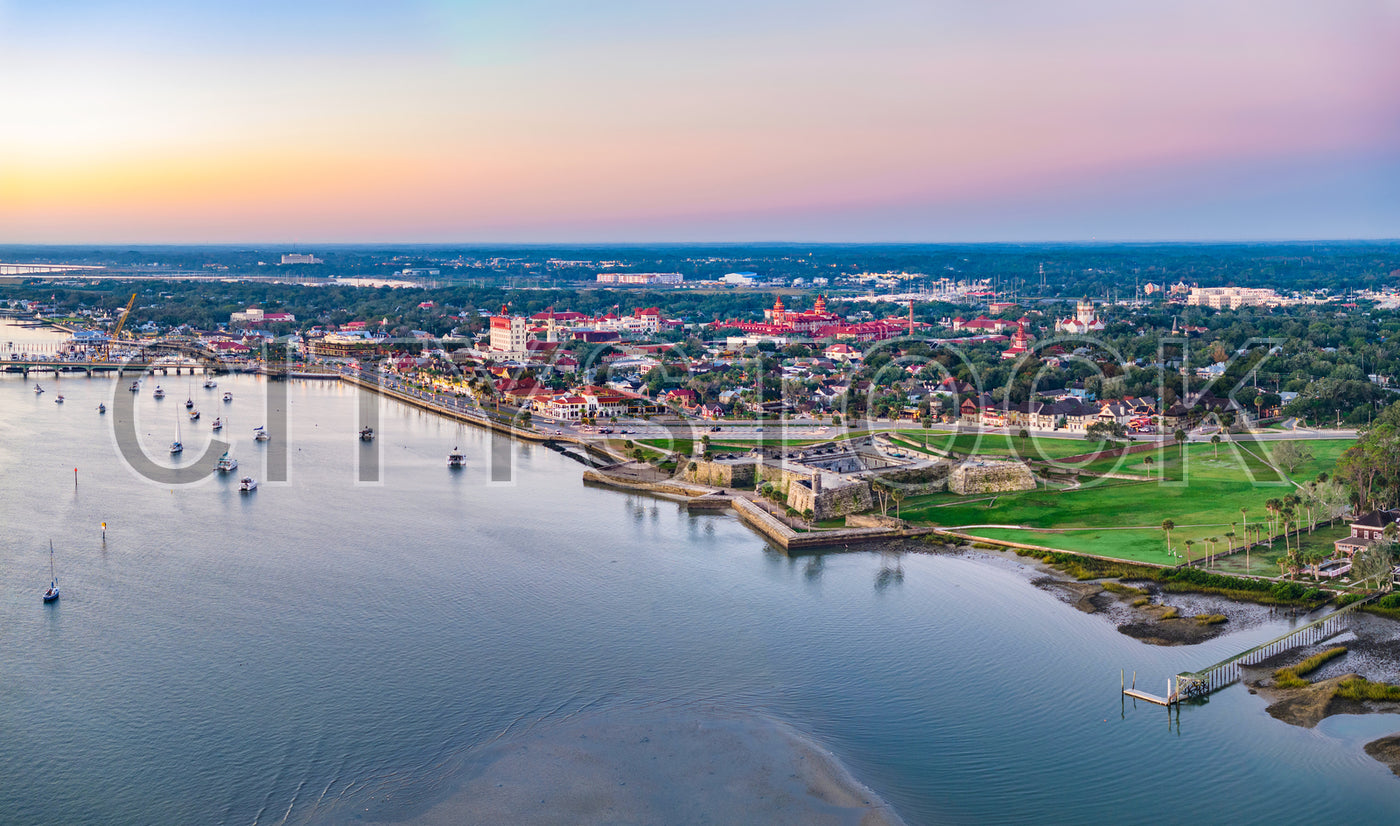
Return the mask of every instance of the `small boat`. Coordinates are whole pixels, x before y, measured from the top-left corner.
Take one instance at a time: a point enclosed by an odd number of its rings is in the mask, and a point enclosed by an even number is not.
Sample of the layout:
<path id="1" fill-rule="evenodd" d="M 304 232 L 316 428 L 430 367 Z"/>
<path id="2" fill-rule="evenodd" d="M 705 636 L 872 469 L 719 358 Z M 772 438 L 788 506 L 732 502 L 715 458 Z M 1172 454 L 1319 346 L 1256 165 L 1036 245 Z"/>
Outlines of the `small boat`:
<path id="1" fill-rule="evenodd" d="M 134 381 L 129 387 L 129 392 L 139 392 L 140 388 L 140 381 Z"/>
<path id="2" fill-rule="evenodd" d="M 263 426 L 254 427 L 254 437 L 256 441 L 268 441 L 270 438 L 270 434 L 265 430 Z"/>
<path id="3" fill-rule="evenodd" d="M 161 386 L 157 385 L 153 393 L 153 397 L 157 399 L 161 399 L 165 397 L 165 392 Z"/>
<path id="4" fill-rule="evenodd" d="M 461 453 L 458 448 L 454 447 L 453 451 L 449 454 L 447 462 L 450 468 L 460 468 L 465 467 L 466 462 L 464 454 Z"/>
<path id="5" fill-rule="evenodd" d="M 60 404 L 64 403 L 65 399 L 63 395 L 59 394 L 54 400 L 55 404 Z"/>
<path id="6" fill-rule="evenodd" d="M 217 387 L 217 382 L 211 378 L 209 378 L 204 382 L 203 387 L 206 389 L 213 389 Z"/>
<path id="7" fill-rule="evenodd" d="M 194 405 L 192 398 L 188 398 L 184 405 L 186 409 L 193 409 Z"/>
<path id="8" fill-rule="evenodd" d="M 105 414 L 107 410 L 105 403 L 99 403 L 98 410 L 99 414 Z"/>
<path id="9" fill-rule="evenodd" d="M 47 589 L 43 595 L 43 603 L 51 603 L 57 601 L 60 595 L 60 590 L 56 583 L 56 575 L 54 571 L 54 551 L 52 542 L 50 539 L 51 563 L 51 584 L 49 589 Z"/>
<path id="10" fill-rule="evenodd" d="M 363 428 L 359 431 L 359 436 L 360 440 L 365 442 L 372 441 L 374 437 L 374 432 L 372 428 L 367 426 Z"/>
<path id="11" fill-rule="evenodd" d="M 251 492 L 256 490 L 258 485 L 257 481 L 251 477 L 243 477 L 240 481 L 240 492 L 246 493 Z"/>
<path id="12" fill-rule="evenodd" d="M 169 451 L 172 455 L 182 453 L 183 449 L 181 438 L 180 422 L 177 415 L 176 419 L 177 429 L 176 439 L 170 445 Z"/>
<path id="13" fill-rule="evenodd" d="M 234 470 L 238 467 L 238 462 L 226 450 L 222 455 L 216 464 L 216 470 L 220 472 L 230 472 Z"/>
<path id="14" fill-rule="evenodd" d="M 233 402 L 233 394 L 230 392 L 224 392 L 222 400 L 226 403 Z"/>
<path id="15" fill-rule="evenodd" d="M 45 392 L 44 388 L 36 382 L 33 389 L 35 394 L 37 395 L 41 394 Z"/>
<path id="16" fill-rule="evenodd" d="M 189 417 L 191 421 L 196 421 L 200 419 L 200 413 L 197 409 L 190 412 Z"/>
<path id="17" fill-rule="evenodd" d="M 212 424 L 212 430 L 216 432 L 222 430 L 223 426 L 221 419 L 216 417 L 216 418 Z"/>

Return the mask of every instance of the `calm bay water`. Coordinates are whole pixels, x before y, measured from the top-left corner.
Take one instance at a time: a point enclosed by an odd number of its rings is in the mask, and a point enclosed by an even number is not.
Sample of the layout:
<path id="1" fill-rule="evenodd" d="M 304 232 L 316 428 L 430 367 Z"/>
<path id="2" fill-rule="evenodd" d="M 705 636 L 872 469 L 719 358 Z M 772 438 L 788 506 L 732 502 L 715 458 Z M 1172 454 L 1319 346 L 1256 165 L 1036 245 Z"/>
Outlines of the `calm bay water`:
<path id="1" fill-rule="evenodd" d="M 1379 823 L 1400 812 L 1400 780 L 1361 752 L 1358 743 L 1394 727 L 1334 720 L 1311 732 L 1273 721 L 1260 700 L 1235 687 L 1181 713 L 1178 728 L 1160 708 L 1122 708 L 1117 670 L 1135 668 L 1146 687 L 1280 633 L 1280 623 L 1187 649 L 1146 647 L 1041 592 L 1008 566 L 949 555 L 859 553 L 791 560 L 773 551 L 730 516 L 689 516 L 672 503 L 582 486 L 579 466 L 544 448 L 514 445 L 514 481 L 492 485 L 486 465 L 492 437 L 386 401 L 378 439 L 368 447 L 355 439 L 356 391 L 331 383 L 289 383 L 290 482 L 241 496 L 228 476 L 173 490 L 139 479 L 120 460 L 98 402 L 128 391 L 113 380 L 42 376 L 42 397 L 18 376 L 0 383 L 0 823 L 295 823 L 355 809 L 379 796 L 427 800 L 449 783 L 457 758 L 506 734 L 586 709 L 695 704 L 754 711 L 784 720 L 829 748 L 911 823 L 996 822 L 1300 821 L 1304 811 Z M 266 420 L 261 379 L 220 376 L 218 390 L 163 375 L 149 380 L 139 399 L 141 430 L 151 457 L 160 462 L 191 393 L 204 419 L 182 425 L 188 461 L 199 454 L 215 414 L 228 418 L 241 474 L 266 477 L 250 429 Z M 61 603 L 44 607 L 50 537 L 57 548 Z M 377 450 L 382 482 L 356 484 L 356 467 Z M 461 444 L 471 466 L 452 474 L 444 461 Z M 161 403 L 149 396 L 157 381 L 170 393 Z"/>

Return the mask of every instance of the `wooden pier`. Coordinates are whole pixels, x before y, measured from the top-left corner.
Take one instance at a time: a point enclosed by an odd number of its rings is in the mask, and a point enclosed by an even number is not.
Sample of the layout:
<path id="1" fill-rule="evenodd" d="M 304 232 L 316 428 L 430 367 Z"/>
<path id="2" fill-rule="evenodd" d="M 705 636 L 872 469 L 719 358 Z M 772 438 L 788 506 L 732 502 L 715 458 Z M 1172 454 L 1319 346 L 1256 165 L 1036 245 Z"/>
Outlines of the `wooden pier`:
<path id="1" fill-rule="evenodd" d="M 1350 618 L 1357 609 L 1383 594 L 1379 592 L 1357 602 L 1352 603 L 1276 638 L 1195 672 L 1183 672 L 1177 675 L 1178 682 L 1188 697 L 1203 697 L 1240 680 L 1242 667 L 1253 665 L 1279 653 L 1297 647 L 1314 645 L 1341 634 L 1349 628 Z"/>
<path id="2" fill-rule="evenodd" d="M 1144 691 L 1136 689 L 1136 671 L 1134 673 L 1131 687 L 1125 684 L 1124 674 L 1120 670 L 1120 684 L 1124 696 L 1169 708 L 1180 703 L 1179 682 L 1173 678 L 1169 678 L 1167 682 L 1167 696 L 1160 696 Z"/>
<path id="3" fill-rule="evenodd" d="M 1256 646 L 1198 671 L 1183 671 L 1168 680 L 1166 697 L 1135 689 L 1136 673 L 1133 678 L 1133 686 L 1123 685 L 1123 695 L 1169 707 L 1184 700 L 1203 699 L 1212 693 L 1235 683 L 1241 678 L 1243 668 L 1262 661 L 1289 649 L 1318 644 L 1348 630 L 1351 617 L 1357 609 L 1383 594 L 1379 592 L 1299 627 L 1279 637 Z M 1120 685 L 1124 682 L 1120 671 Z"/>

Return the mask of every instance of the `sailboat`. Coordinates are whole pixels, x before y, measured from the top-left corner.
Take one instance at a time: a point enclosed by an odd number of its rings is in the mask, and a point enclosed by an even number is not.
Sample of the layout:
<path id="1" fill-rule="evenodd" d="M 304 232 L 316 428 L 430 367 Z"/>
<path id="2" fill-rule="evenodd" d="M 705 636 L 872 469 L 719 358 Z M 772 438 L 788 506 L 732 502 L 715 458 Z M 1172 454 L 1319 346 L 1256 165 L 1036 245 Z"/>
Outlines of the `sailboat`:
<path id="1" fill-rule="evenodd" d="M 191 421 L 196 421 L 200 419 L 200 412 L 197 410 L 193 410 L 189 413 L 189 417 Z"/>
<path id="2" fill-rule="evenodd" d="M 204 389 L 212 389 L 217 387 L 217 382 L 212 378 L 207 378 L 203 385 Z"/>
<path id="3" fill-rule="evenodd" d="M 223 424 L 221 418 L 216 417 L 216 418 L 212 424 L 212 430 L 216 432 L 222 430 Z"/>
<path id="4" fill-rule="evenodd" d="M 36 383 L 33 389 L 35 394 L 38 395 L 44 393 L 44 389 L 40 384 Z"/>
<path id="5" fill-rule="evenodd" d="M 177 417 L 177 438 L 170 446 L 169 451 L 172 455 L 182 453 L 183 447 L 180 437 L 180 426 L 178 416 Z"/>
<path id="6" fill-rule="evenodd" d="M 216 470 L 223 472 L 230 472 L 234 470 L 238 467 L 238 462 L 230 455 L 229 451 L 225 451 L 216 464 Z"/>
<path id="7" fill-rule="evenodd" d="M 58 600 L 60 595 L 60 590 L 56 583 L 56 575 L 54 569 L 54 547 L 50 539 L 51 563 L 51 583 L 50 587 L 43 595 L 43 603 L 50 603 Z"/>

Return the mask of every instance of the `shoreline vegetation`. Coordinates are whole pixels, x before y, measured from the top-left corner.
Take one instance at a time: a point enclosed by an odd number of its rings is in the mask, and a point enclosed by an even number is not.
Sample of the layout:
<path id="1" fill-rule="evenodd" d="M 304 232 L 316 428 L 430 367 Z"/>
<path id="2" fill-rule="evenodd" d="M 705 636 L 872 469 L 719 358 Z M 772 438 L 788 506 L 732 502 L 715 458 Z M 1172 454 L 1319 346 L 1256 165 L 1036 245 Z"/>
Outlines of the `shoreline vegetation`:
<path id="1" fill-rule="evenodd" d="M 1268 703 L 1266 711 L 1276 719 L 1302 728 L 1313 728 L 1325 718 L 1340 714 L 1400 713 L 1400 685 L 1372 679 L 1382 674 L 1393 677 L 1400 662 L 1400 641 L 1363 632 L 1344 644 L 1330 646 L 1308 654 L 1307 650 L 1290 650 L 1248 669 L 1244 681 L 1250 692 L 1261 695 Z M 1400 732 L 1368 742 L 1363 749 L 1368 755 L 1389 767 L 1400 778 Z"/>

